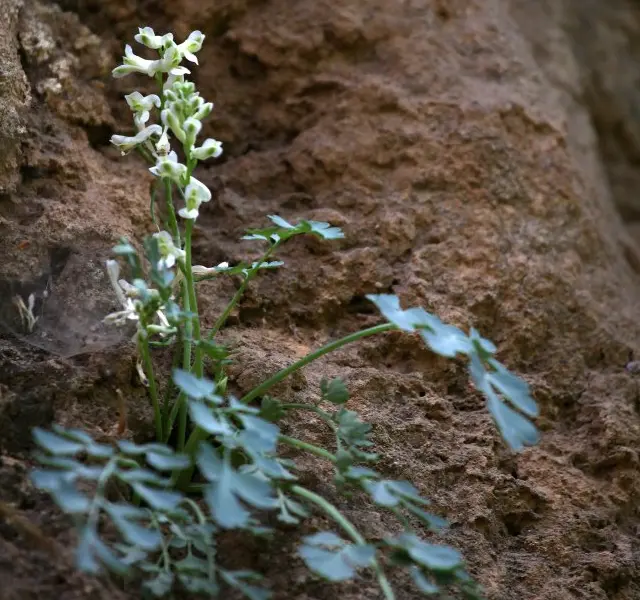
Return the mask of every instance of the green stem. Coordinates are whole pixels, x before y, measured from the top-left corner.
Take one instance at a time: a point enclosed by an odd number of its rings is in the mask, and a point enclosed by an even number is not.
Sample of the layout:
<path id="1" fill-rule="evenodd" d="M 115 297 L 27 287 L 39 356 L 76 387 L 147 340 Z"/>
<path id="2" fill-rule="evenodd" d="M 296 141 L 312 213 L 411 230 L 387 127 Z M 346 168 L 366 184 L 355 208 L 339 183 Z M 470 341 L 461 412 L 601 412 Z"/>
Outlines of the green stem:
<path id="1" fill-rule="evenodd" d="M 202 349 L 199 343 L 201 339 L 201 332 L 196 293 L 195 288 L 192 269 L 192 235 L 194 220 L 190 219 L 186 222 L 185 233 L 185 273 L 184 271 L 189 302 L 189 309 L 192 315 L 193 333 L 191 340 L 195 342 L 194 372 L 197 377 L 202 378 L 203 374 L 203 364 Z"/>
<path id="2" fill-rule="evenodd" d="M 307 489 L 297 485 L 290 487 L 291 492 L 312 503 L 320 508 L 331 518 L 337 523 L 356 545 L 366 545 L 366 541 L 351 522 L 333 505 L 322 497 Z M 395 600 L 395 595 L 390 583 L 378 561 L 374 559 L 373 566 L 380 587 L 386 600 Z"/>
<path id="3" fill-rule="evenodd" d="M 325 421 L 333 428 L 336 429 L 337 425 L 333 422 L 332 417 L 330 414 L 317 407 L 317 406 L 299 403 L 289 403 L 280 405 L 280 409 L 291 410 L 303 410 L 316 413 L 319 416 Z"/>
<path id="4" fill-rule="evenodd" d="M 208 340 L 212 341 L 224 325 L 233 310 L 244 294 L 249 283 L 257 273 L 262 265 L 266 262 L 279 246 L 279 242 L 275 242 L 262 257 L 248 272 L 242 283 L 228 304 L 223 312 L 217 320 L 208 336 Z"/>
<path id="5" fill-rule="evenodd" d="M 283 435 L 278 436 L 279 441 L 297 449 L 304 450 L 330 461 L 335 464 L 337 460 L 333 454 L 322 448 L 295 438 Z"/>
<path id="6" fill-rule="evenodd" d="M 156 430 L 156 437 L 158 441 L 162 441 L 163 437 L 163 430 L 162 415 L 159 402 L 157 386 L 155 378 L 148 339 L 142 339 L 140 335 L 138 337 L 146 376 L 147 376 L 149 392 L 151 398 L 154 414 L 154 418 Z"/>
<path id="7" fill-rule="evenodd" d="M 176 401 L 174 408 L 171 413 L 168 428 L 168 437 L 170 437 L 177 413 L 179 412 L 178 448 L 181 452 L 185 448 L 188 408 L 188 404 L 186 394 L 181 391 Z M 190 318 L 186 320 L 184 327 L 184 334 L 182 339 L 183 347 L 183 370 L 191 372 L 191 351 L 193 323 Z M 190 312 L 190 296 L 188 292 L 186 280 L 183 284 L 183 308 L 186 312 Z"/>
<path id="8" fill-rule="evenodd" d="M 345 345 L 362 338 L 398 328 L 392 323 L 385 323 L 346 336 L 340 339 L 330 343 L 307 355 L 295 363 L 281 370 L 252 390 L 241 399 L 241 402 L 248 403 L 256 398 L 261 396 L 272 387 L 293 373 L 326 354 L 336 350 Z"/>
<path id="9" fill-rule="evenodd" d="M 163 442 L 167 443 L 171 433 L 175 416 L 172 412 L 170 402 L 172 396 L 176 388 L 172 376 L 170 376 L 164 392 L 163 409 L 163 413 L 164 429 L 165 427 Z M 174 369 L 179 366 L 181 354 L 181 341 L 178 337 L 174 350 L 174 353 L 172 363 L 171 375 Z"/>
<path id="10" fill-rule="evenodd" d="M 168 178 L 164 178 L 163 181 L 165 188 L 165 200 L 168 216 L 169 226 L 173 238 L 173 242 L 176 248 L 181 248 L 181 238 L 172 197 L 172 181 Z"/>

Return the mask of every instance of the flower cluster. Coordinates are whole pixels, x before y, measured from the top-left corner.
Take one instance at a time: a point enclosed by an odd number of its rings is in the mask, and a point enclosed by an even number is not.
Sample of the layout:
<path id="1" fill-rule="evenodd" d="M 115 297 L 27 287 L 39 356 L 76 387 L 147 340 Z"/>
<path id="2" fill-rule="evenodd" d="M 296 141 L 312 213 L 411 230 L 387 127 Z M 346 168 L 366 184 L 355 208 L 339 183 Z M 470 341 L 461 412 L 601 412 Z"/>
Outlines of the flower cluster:
<path id="1" fill-rule="evenodd" d="M 195 54 L 201 49 L 205 36 L 199 31 L 193 31 L 183 43 L 177 45 L 172 34 L 156 35 L 151 27 L 140 28 L 135 40 L 148 48 L 158 52 L 159 58 L 155 60 L 145 59 L 134 54 L 130 45 L 126 46 L 122 64 L 113 70 L 113 76 L 119 78 L 134 73 L 141 73 L 157 79 L 160 84 L 160 96 L 155 94 L 144 96 L 137 91 L 124 97 L 132 111 L 137 132 L 134 136 L 113 135 L 111 141 L 124 155 L 137 147 L 154 164 L 149 170 L 158 178 L 168 180 L 180 190 L 186 205 L 177 212 L 186 220 L 195 220 L 199 215 L 200 204 L 211 200 L 211 193 L 204 184 L 191 175 L 198 161 L 219 157 L 222 153 L 222 143 L 210 137 L 197 146 L 197 138 L 202 128 L 202 120 L 208 116 L 213 108 L 213 103 L 205 101 L 196 90 L 194 83 L 184 79 L 191 71 L 180 64 L 185 59 L 197 64 L 198 60 Z M 180 142 L 187 164 L 179 162 L 177 153 L 171 149 L 169 132 Z M 148 124 L 154 108 L 160 111 L 160 123 Z"/>

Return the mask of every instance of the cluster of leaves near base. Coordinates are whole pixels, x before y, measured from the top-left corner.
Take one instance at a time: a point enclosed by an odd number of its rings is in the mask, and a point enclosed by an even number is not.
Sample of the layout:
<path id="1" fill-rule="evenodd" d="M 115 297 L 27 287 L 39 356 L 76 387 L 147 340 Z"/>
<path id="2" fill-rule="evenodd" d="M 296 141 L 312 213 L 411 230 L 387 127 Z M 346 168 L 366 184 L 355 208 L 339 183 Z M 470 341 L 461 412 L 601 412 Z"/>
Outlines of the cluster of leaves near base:
<path id="1" fill-rule="evenodd" d="M 396 597 L 387 575 L 390 568 L 407 568 L 418 591 L 433 596 L 453 587 L 467 598 L 480 597 L 458 550 L 423 539 L 420 533 L 441 531 L 447 523 L 427 510 L 429 503 L 410 482 L 389 480 L 374 469 L 377 459 L 369 425 L 346 406 L 349 394 L 342 380 L 322 381 L 319 404 L 283 403 L 268 395 L 272 387 L 324 355 L 365 337 L 398 329 L 420 337 L 428 349 L 444 357 L 467 357 L 470 379 L 487 400 L 488 409 L 507 444 L 516 451 L 537 441 L 538 433 L 529 418 L 538 414 L 527 384 L 494 359 L 495 346 L 472 329 L 468 335 L 418 307 L 403 310 L 396 295 L 369 295 L 387 322 L 351 334 L 323 346 L 268 378 L 239 399 L 227 394 L 227 367 L 231 360 L 229 350 L 219 343 L 218 335 L 249 284 L 261 271 L 284 265 L 274 257 L 281 245 L 297 235 L 312 235 L 329 241 L 343 238 L 343 231 L 327 223 L 303 220 L 294 225 L 278 216 L 270 216 L 271 227 L 250 231 L 243 239 L 267 245 L 259 260 L 207 267 L 192 264 L 191 240 L 194 222 L 212 193 L 192 175 L 199 161 L 221 154 L 221 143 L 211 139 L 196 147 L 201 121 L 212 109 L 183 77 L 190 71 L 178 65 L 184 57 L 194 63 L 205 36 L 195 31 L 183 44 L 175 44 L 172 34 L 157 36 L 149 27 L 140 30 L 136 40 L 159 52 L 158 60 L 140 59 L 127 46 L 124 64 L 113 72 L 119 77 L 136 71 L 157 79 L 160 95 L 143 96 L 136 92 L 127 96 L 138 132 L 132 136 L 114 136 L 112 140 L 124 153 L 136 148 L 165 192 L 159 208 L 154 188 L 150 209 L 154 223 L 163 218 L 166 228 L 143 241 L 141 254 L 131 242 L 122 239 L 114 251 L 120 261 L 109 261 L 107 268 L 121 309 L 105 318 L 116 325 L 135 322 L 139 377 L 148 388 L 154 415 L 156 441 L 142 446 L 124 440 L 111 445 L 96 442 L 86 432 L 58 427 L 34 432 L 41 467 L 32 472 L 34 485 L 48 492 L 63 511 L 72 516 L 78 528 L 77 565 L 86 572 L 97 573 L 107 570 L 124 579 L 139 578 L 148 593 L 159 597 L 180 589 L 216 597 L 223 586 L 232 586 L 253 600 L 269 597 L 256 572 L 226 570 L 216 552 L 216 541 L 223 530 L 241 530 L 264 537 L 271 533 L 261 516 L 274 512 L 283 526 L 295 526 L 314 510 L 323 513 L 336 527 L 304 538 L 297 554 L 316 575 L 335 582 L 356 578 L 369 571 L 376 579 L 386 600 Z M 283 446 L 325 458 L 333 467 L 336 494 L 363 494 L 375 505 L 398 517 L 402 533 L 374 541 L 367 539 L 332 502 L 299 484 L 295 462 L 280 455 Z M 208 333 L 201 327 L 195 286 L 202 280 L 223 276 L 239 278 L 239 287 Z M 325 448 L 282 434 L 278 423 L 293 411 L 313 411 L 335 435 L 334 448 Z M 157 378 L 153 349 L 157 346 L 171 347 L 175 355 L 171 377 Z M 186 165 L 178 162 L 177 153 L 170 150 L 169 133 L 180 142 Z M 162 125 L 147 125 L 154 108 L 158 108 Z M 186 205 L 177 212 L 173 200 L 176 190 Z M 130 273 L 130 281 L 118 278 L 123 265 Z M 184 227 L 179 226 L 176 215 L 184 218 Z"/>

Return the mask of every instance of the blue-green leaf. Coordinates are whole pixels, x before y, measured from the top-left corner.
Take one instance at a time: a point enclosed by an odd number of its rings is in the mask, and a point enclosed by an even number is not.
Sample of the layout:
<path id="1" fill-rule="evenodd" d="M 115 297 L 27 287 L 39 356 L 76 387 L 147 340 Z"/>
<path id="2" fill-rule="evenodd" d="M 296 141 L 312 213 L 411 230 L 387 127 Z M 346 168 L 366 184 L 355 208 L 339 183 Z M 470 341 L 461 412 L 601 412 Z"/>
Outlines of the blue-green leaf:
<path id="1" fill-rule="evenodd" d="M 503 437 L 512 449 L 518 451 L 527 446 L 535 445 L 539 440 L 539 434 L 535 426 L 527 419 L 500 401 L 496 395 L 492 394 L 488 399 L 488 408 L 496 423 Z"/>
<path id="2" fill-rule="evenodd" d="M 226 420 L 217 418 L 210 407 L 203 403 L 193 401 L 189 403 L 189 410 L 191 418 L 200 428 L 209 433 L 215 435 L 231 435 L 234 431 Z"/>
<path id="3" fill-rule="evenodd" d="M 337 582 L 352 579 L 355 575 L 356 568 L 370 565 L 375 554 L 375 549 L 368 545 L 349 545 L 340 537 L 330 532 L 322 532 L 304 538 L 304 542 L 298 551 L 305 564 L 315 573 L 331 581 Z"/>
<path id="4" fill-rule="evenodd" d="M 247 525 L 249 520 L 250 514 L 242 505 L 235 496 L 229 483 L 222 478 L 219 482 L 210 484 L 205 488 L 204 497 L 213 518 L 219 526 L 228 529 L 241 528 Z"/>
<path id="5" fill-rule="evenodd" d="M 138 482 L 152 484 L 154 484 L 160 487 L 168 486 L 170 483 L 170 479 L 162 477 L 156 473 L 148 469 L 139 468 L 127 471 L 121 471 L 117 474 L 118 478 L 127 483 L 132 484 Z"/>
<path id="6" fill-rule="evenodd" d="M 55 455 L 64 455 L 69 456 L 77 454 L 84 449 L 84 444 L 76 442 L 55 433 L 50 432 L 36 426 L 33 430 L 33 435 L 37 444 L 45 450 Z"/>
<path id="7" fill-rule="evenodd" d="M 171 572 L 161 571 L 154 579 L 143 582 L 143 588 L 156 597 L 160 598 L 167 595 L 172 589 L 174 580 L 174 576 Z"/>
<path id="8" fill-rule="evenodd" d="M 272 490 L 269 483 L 251 474 L 238 472 L 231 465 L 227 459 L 221 459 L 209 444 L 202 443 L 199 448 L 197 458 L 198 465 L 202 473 L 211 483 L 206 489 L 205 496 L 214 520 L 221 526 L 227 528 L 242 527 L 248 524 L 249 514 L 240 503 L 239 498 L 256 508 L 267 509 L 276 508 L 278 504 L 277 500 L 272 496 Z"/>
<path id="9" fill-rule="evenodd" d="M 454 326 L 438 322 L 438 324 L 432 325 L 431 329 L 421 329 L 420 334 L 430 349 L 441 356 L 452 358 L 459 353 L 468 354 L 472 351 L 473 347 L 471 340 L 458 328 Z"/>
<path id="10" fill-rule="evenodd" d="M 112 521 L 117 528 L 124 539 L 128 544 L 149 552 L 157 550 L 161 546 L 162 540 L 162 536 L 160 532 L 154 529 L 147 527 L 125 518 L 120 517 L 117 513 L 110 513 Z"/>
<path id="11" fill-rule="evenodd" d="M 373 302 L 387 320 L 403 330 L 411 332 L 415 330 L 413 321 L 416 316 L 411 314 L 407 315 L 405 311 L 401 309 L 399 299 L 397 296 L 389 294 L 370 294 L 365 297 Z"/>
<path id="12" fill-rule="evenodd" d="M 531 417 L 537 417 L 539 413 L 537 404 L 530 394 L 530 389 L 527 383 L 513 374 L 498 361 L 492 359 L 488 362 L 494 367 L 495 372 L 488 372 L 487 376 L 491 384 L 496 388 L 513 403 L 516 408 Z"/>
<path id="13" fill-rule="evenodd" d="M 539 439 L 539 434 L 534 424 L 502 402 L 494 389 L 496 372 L 502 388 L 513 394 L 518 394 L 519 405 L 510 395 L 509 398 L 519 409 L 521 404 L 526 410 L 533 411 L 532 400 L 528 394 L 528 387 L 524 388 L 527 384 L 523 381 L 521 385 L 514 383 L 515 376 L 510 374 L 506 377 L 503 371 L 488 372 L 479 357 L 475 353 L 471 355 L 469 370 L 473 383 L 485 396 L 487 400 L 487 406 L 503 438 L 513 450 L 518 451 L 525 446 L 536 444 Z M 492 361 L 493 366 L 500 363 Z"/>
<path id="14" fill-rule="evenodd" d="M 440 592 L 440 588 L 436 585 L 427 579 L 420 569 L 416 566 L 410 567 L 410 574 L 416 586 L 423 594 L 428 595 L 434 595 Z"/>
<path id="15" fill-rule="evenodd" d="M 143 483 L 136 482 L 131 484 L 134 491 L 146 502 L 154 509 L 165 511 L 171 511 L 175 509 L 184 497 L 178 492 L 167 490 L 163 490 L 143 484 Z"/>
<path id="16" fill-rule="evenodd" d="M 294 229 L 295 227 L 282 218 L 276 215 L 268 215 L 268 218 L 278 227 L 280 227 L 284 229 Z"/>
<path id="17" fill-rule="evenodd" d="M 349 400 L 349 392 L 343 380 L 339 378 L 335 378 L 330 381 L 323 379 L 320 385 L 323 398 L 329 402 L 336 405 L 343 405 Z"/>
<path id="18" fill-rule="evenodd" d="M 450 572 L 458 569 L 463 565 L 463 560 L 459 552 L 453 548 L 446 546 L 432 544 L 425 542 L 413 534 L 406 533 L 388 541 L 392 546 L 406 551 L 415 562 L 433 571 L 445 571 Z"/>
<path id="19" fill-rule="evenodd" d="M 325 222 L 311 221 L 306 221 L 310 227 L 310 231 L 325 239 L 329 240 L 338 239 L 342 239 L 345 237 L 343 232 L 340 228 L 331 226 L 330 224 Z"/>
<path id="20" fill-rule="evenodd" d="M 497 348 L 494 343 L 487 339 L 482 337 L 479 333 L 475 328 L 471 328 L 470 333 L 470 338 L 472 342 L 481 355 L 485 355 L 487 356 L 495 354 Z"/>
<path id="21" fill-rule="evenodd" d="M 182 470 L 191 466 L 191 461 L 187 455 L 181 454 L 177 454 L 167 455 L 155 452 L 148 452 L 146 456 L 148 464 L 160 471 L 165 471 Z"/>
<path id="22" fill-rule="evenodd" d="M 199 378 L 187 371 L 180 369 L 173 369 L 173 380 L 177 387 L 188 396 L 196 400 L 201 399 L 208 398 L 213 395 L 215 388 L 215 383 L 205 378 Z"/>

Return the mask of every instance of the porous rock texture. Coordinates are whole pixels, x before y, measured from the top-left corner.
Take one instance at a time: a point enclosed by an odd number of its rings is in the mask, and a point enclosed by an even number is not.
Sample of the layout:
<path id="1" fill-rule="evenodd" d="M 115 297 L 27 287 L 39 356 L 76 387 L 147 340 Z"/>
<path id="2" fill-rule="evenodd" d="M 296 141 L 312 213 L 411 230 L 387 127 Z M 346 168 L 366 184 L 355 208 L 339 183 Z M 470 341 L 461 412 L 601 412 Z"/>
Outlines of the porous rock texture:
<path id="1" fill-rule="evenodd" d="M 346 231 L 343 242 L 294 241 L 281 253 L 287 267 L 258 279 L 223 335 L 239 354 L 231 372 L 233 389 L 242 393 L 284 365 L 330 339 L 380 321 L 363 295 L 378 292 L 397 293 L 407 306 L 418 304 L 465 329 L 473 325 L 499 346 L 499 359 L 530 382 L 541 408 L 542 444 L 516 456 L 506 450 L 461 363 L 437 359 L 412 338 L 393 333 L 341 350 L 278 389 L 280 397 L 305 402 L 316 398 L 322 376 L 342 376 L 351 390 L 353 407 L 372 423 L 383 474 L 411 480 L 453 524 L 446 540 L 461 549 L 490 600 L 639 599 L 640 593 L 640 381 L 624 367 L 640 349 L 640 180 L 639 3 L 629 0 L 245 0 L 108 0 L 0 0 L 0 229 L 2 313 L 6 322 L 12 294 L 49 288 L 52 305 L 40 324 L 46 334 L 25 344 L 8 333 L 0 339 L 0 500 L 17 508 L 50 537 L 38 545 L 5 515 L 0 516 L 0 599 L 138 598 L 140 593 L 73 573 L 69 524 L 27 481 L 31 427 L 57 421 L 112 436 L 116 424 L 115 387 L 127 395 L 133 436 L 147 436 L 149 419 L 144 390 L 136 383 L 130 345 L 85 338 L 112 303 L 101 264 L 120 235 L 138 239 L 153 228 L 148 213 L 149 176 L 135 157 L 122 158 L 108 143 L 111 133 L 128 131 L 130 116 L 121 94 L 152 89 L 146 81 L 108 77 L 139 25 L 174 31 L 180 39 L 197 27 L 207 36 L 194 77 L 204 97 L 217 103 L 203 133 L 224 140 L 225 158 L 199 172 L 215 194 L 198 221 L 195 262 L 208 265 L 245 258 L 253 249 L 239 239 L 245 228 L 263 225 L 267 214 L 331 221 Z M 265 572 L 276 598 L 377 598 L 379 593 L 370 578 L 337 588 L 318 582 L 293 555 L 297 536 L 286 530 L 272 542 L 236 550 L 238 564 Z M 374 539 L 395 525 L 371 505 L 337 500 L 349 518 Z M 200 289 L 205 324 L 211 324 L 237 284 L 225 279 Z M 329 469 L 322 462 L 300 456 L 306 484 L 332 497 Z M 317 443 L 332 443 L 321 423 L 306 418 L 288 423 L 288 432 Z M 418 597 L 402 574 L 395 579 L 399 598 Z M 322 524 L 314 518 L 305 532 Z"/>

